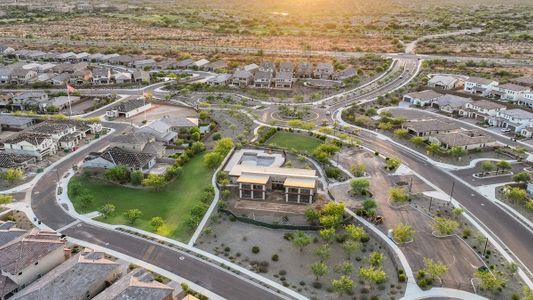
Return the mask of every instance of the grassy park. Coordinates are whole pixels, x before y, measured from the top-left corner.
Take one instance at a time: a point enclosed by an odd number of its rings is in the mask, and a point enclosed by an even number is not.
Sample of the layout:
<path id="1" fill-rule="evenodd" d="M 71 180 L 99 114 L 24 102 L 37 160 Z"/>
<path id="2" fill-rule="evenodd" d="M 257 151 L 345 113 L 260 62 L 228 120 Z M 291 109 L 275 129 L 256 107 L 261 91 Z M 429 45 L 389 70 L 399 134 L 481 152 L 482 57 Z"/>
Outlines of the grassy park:
<path id="1" fill-rule="evenodd" d="M 297 152 L 301 152 L 311 154 L 317 147 L 323 143 L 322 141 L 314 137 L 288 132 L 279 131 L 268 140 L 268 145 L 275 146 L 288 149 L 296 150 Z"/>
<path id="2" fill-rule="evenodd" d="M 186 222 L 192 208 L 199 203 L 205 188 L 211 185 L 212 170 L 205 167 L 202 160 L 204 155 L 197 155 L 184 165 L 182 176 L 171 182 L 162 191 L 156 191 L 144 189 L 129 188 L 86 176 L 77 176 L 72 179 L 69 185 L 77 181 L 95 198 L 90 205 L 83 207 L 76 197 L 70 197 L 78 213 L 86 213 L 98 210 L 102 206 L 109 203 L 115 205 L 116 209 L 114 213 L 107 218 L 99 217 L 96 220 L 111 224 L 127 224 L 143 230 L 155 232 L 150 223 L 151 218 L 159 216 L 164 220 L 164 225 L 157 230 L 157 234 L 178 240 L 186 243 L 192 234 L 192 230 L 187 227 Z M 137 208 L 143 213 L 133 224 L 129 224 L 124 215 L 126 211 Z"/>

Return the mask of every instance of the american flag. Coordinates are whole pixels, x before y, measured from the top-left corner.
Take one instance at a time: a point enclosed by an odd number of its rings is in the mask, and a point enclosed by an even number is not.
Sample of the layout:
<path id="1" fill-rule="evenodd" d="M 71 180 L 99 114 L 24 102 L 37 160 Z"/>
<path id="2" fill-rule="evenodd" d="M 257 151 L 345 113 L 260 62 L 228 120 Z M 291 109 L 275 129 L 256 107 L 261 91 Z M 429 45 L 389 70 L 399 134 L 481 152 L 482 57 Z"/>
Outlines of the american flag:
<path id="1" fill-rule="evenodd" d="M 68 93 L 72 93 L 76 91 L 74 88 L 75 87 L 73 87 L 67 83 L 66 84 L 66 88 Z"/>

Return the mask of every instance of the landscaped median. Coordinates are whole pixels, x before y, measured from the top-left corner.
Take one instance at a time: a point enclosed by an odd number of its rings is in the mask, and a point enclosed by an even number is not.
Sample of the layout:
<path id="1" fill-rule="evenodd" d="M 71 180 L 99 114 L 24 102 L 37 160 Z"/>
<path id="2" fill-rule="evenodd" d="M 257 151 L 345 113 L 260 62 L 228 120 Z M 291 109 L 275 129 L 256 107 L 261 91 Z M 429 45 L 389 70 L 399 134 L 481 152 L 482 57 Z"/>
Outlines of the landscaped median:
<path id="1" fill-rule="evenodd" d="M 114 205 L 115 209 L 113 213 L 108 216 L 98 216 L 96 220 L 114 225 L 123 224 L 171 238 L 184 242 L 188 241 L 194 231 L 187 223 L 191 211 L 198 205 L 207 201 L 207 205 L 212 201 L 213 195 L 205 190 L 211 188 L 211 180 L 214 170 L 205 166 L 203 160 L 204 154 L 198 154 L 182 166 L 182 175 L 169 183 L 159 191 L 142 187 L 128 187 L 85 175 L 78 175 L 72 178 L 69 184 L 69 196 L 77 212 L 81 214 L 100 210 L 107 204 Z M 88 203 L 84 202 L 82 193 L 75 194 L 72 188 L 77 182 L 87 195 L 91 195 L 93 200 Z M 132 223 L 125 213 L 133 209 L 138 209 L 142 214 Z M 153 218 L 160 217 L 163 222 L 161 226 L 154 226 Z"/>

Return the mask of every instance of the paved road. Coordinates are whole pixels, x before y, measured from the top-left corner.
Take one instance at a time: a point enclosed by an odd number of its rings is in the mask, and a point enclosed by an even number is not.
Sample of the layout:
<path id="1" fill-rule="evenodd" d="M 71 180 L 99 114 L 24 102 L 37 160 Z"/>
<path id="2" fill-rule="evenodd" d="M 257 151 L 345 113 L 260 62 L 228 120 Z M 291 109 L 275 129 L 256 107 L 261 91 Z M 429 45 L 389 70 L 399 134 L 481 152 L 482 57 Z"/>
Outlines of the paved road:
<path id="1" fill-rule="evenodd" d="M 222 270 L 208 263 L 198 260 L 192 256 L 130 235 L 97 227 L 84 223 L 80 223 L 60 232 L 70 237 L 81 240 L 114 250 L 154 265 L 173 273 L 197 284 L 227 299 L 281 299 L 276 295 L 228 272 Z M 71 158 L 60 164 L 55 168 L 58 173 L 54 171 L 46 173 L 34 186 L 31 202 L 32 208 L 38 219 L 51 228 L 57 230 L 76 221 L 63 211 L 56 201 L 56 188 L 57 174 L 62 174 L 86 156 L 89 152 L 98 150 L 108 144 L 112 136 L 108 135 L 89 147 L 78 152 Z M 127 125 L 107 123 L 106 126 L 115 128 L 118 134 L 125 129 Z M 179 260 L 182 255 L 185 259 Z"/>
<path id="2" fill-rule="evenodd" d="M 455 199 L 463 206 L 495 237 L 505 244 L 512 253 L 509 253 L 526 268 L 528 276 L 533 277 L 531 271 L 533 268 L 533 255 L 531 255 L 531 249 L 533 249 L 533 233 L 527 229 L 517 220 L 502 211 L 502 209 L 471 188 L 466 185 L 456 181 L 453 194 L 453 198 Z M 413 170 L 445 192 L 450 193 L 454 181 L 452 177 L 444 171 L 432 165 L 420 156 L 412 153 L 387 141 L 382 140 L 366 132 L 361 134 L 361 138 L 366 146 L 388 156 L 397 157 Z"/>

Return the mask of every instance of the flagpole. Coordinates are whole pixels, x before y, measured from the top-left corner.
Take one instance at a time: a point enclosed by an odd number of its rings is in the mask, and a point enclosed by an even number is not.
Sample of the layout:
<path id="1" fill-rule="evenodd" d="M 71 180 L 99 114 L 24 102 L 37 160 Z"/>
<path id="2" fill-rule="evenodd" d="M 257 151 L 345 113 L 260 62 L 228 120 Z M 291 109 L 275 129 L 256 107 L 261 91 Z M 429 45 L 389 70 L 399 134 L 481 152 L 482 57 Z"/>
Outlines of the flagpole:
<path id="1" fill-rule="evenodd" d="M 69 108 L 69 121 L 71 118 L 72 114 L 71 105 L 70 94 L 69 90 L 68 83 L 66 83 L 67 87 L 67 93 Z"/>

